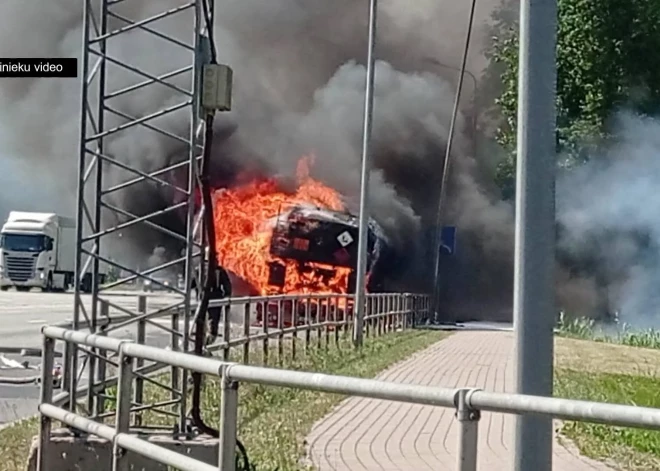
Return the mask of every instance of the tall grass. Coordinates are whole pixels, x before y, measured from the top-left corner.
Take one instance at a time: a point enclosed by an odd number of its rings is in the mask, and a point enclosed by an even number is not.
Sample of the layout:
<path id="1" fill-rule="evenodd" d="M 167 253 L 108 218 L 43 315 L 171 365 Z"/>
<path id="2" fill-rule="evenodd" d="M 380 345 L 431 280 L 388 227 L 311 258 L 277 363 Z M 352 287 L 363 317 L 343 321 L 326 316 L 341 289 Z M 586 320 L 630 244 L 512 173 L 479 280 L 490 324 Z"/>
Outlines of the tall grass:
<path id="1" fill-rule="evenodd" d="M 560 336 L 610 343 L 646 348 L 660 349 L 660 331 L 652 328 L 640 330 L 628 324 L 622 324 L 612 323 L 608 324 L 596 322 L 592 319 L 581 317 L 569 317 L 563 311 L 560 315 L 556 331 Z"/>

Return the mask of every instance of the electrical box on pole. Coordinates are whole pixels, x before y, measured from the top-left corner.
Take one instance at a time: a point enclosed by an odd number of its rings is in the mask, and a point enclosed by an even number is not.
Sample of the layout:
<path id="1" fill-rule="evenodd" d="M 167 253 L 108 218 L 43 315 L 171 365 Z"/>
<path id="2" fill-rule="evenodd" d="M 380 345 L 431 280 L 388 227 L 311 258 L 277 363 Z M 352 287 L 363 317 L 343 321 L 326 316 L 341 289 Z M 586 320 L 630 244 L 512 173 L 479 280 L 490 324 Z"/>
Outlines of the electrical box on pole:
<path id="1" fill-rule="evenodd" d="M 203 68 L 202 87 L 202 106 L 205 111 L 230 111 L 232 102 L 233 71 L 229 66 L 221 64 L 205 64 Z"/>

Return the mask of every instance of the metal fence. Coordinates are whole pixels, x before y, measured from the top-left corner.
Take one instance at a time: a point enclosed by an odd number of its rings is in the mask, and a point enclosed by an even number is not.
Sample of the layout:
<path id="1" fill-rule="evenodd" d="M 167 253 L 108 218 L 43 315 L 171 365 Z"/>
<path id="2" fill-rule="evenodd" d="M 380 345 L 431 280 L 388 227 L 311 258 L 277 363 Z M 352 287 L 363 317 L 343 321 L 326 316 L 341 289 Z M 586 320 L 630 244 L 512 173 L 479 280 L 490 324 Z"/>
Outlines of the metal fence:
<path id="1" fill-rule="evenodd" d="M 209 306 L 219 308 L 222 312 L 218 340 L 207 347 L 210 352 L 218 352 L 224 361 L 237 357 L 245 364 L 250 363 L 257 354 L 262 365 L 281 364 L 287 354 L 294 359 L 313 348 L 338 347 L 349 344 L 340 340 L 351 338 L 353 333 L 353 295 L 325 294 L 233 298 L 212 301 Z M 75 350 L 81 356 L 75 364 L 80 365 L 75 374 L 65 369 L 63 383 L 67 391 L 54 397 L 53 403 L 75 412 L 74 406 L 80 397 L 85 397 L 86 415 L 92 418 L 106 417 L 107 389 L 116 386 L 119 380 L 117 350 L 92 347 L 78 348 L 74 342 L 66 342 L 66 351 Z M 148 295 L 140 294 L 137 298 L 137 314 L 118 303 L 100 302 L 101 319 L 106 319 L 98 335 L 108 337 L 121 329 L 134 328 L 137 344 L 146 344 L 147 328 L 169 335 L 170 349 L 184 352 L 192 350 L 193 337 L 184 335 L 179 324 L 183 316 L 181 305 L 166 305 L 149 312 Z M 186 388 L 188 387 L 186 370 L 161 363 L 147 363 L 140 358 L 136 363 L 136 402 L 140 404 L 138 420 L 150 410 L 162 411 L 163 407 L 167 407 L 169 415 L 176 414 L 178 419 L 174 432 L 181 431 L 187 419 Z M 409 328 L 429 317 L 429 296 L 406 293 L 374 293 L 367 296 L 364 329 L 366 336 L 379 336 L 393 331 Z M 155 405 L 142 404 L 145 380 L 155 383 L 171 392 L 170 402 Z M 148 377 L 170 366 L 171 370 L 167 384 L 158 383 Z M 81 385 L 83 372 L 87 372 L 87 385 Z M 186 349 L 183 344 L 185 338 L 190 343 Z M 110 316 L 110 308 L 119 315 Z"/>
<path id="2" fill-rule="evenodd" d="M 52 420 L 57 421 L 84 432 L 104 438 L 113 444 L 112 466 L 114 471 L 127 471 L 129 464 L 124 451 L 133 451 L 161 464 L 188 471 L 235 471 L 239 383 L 250 383 L 372 398 L 455 409 L 459 435 L 456 469 L 460 471 L 475 471 L 477 467 L 477 444 L 479 419 L 482 411 L 513 414 L 536 414 L 561 419 L 582 421 L 641 428 L 660 429 L 660 410 L 640 407 L 500 393 L 491 393 L 476 389 L 452 389 L 421 386 L 246 365 L 166 350 L 102 336 L 46 326 L 43 330 L 44 342 L 41 402 L 39 409 L 41 419 L 37 471 L 45 471 Z M 219 458 L 217 465 L 209 465 L 182 454 L 164 449 L 132 434 L 130 429 L 134 389 L 132 381 L 136 371 L 135 364 L 140 360 L 157 362 L 192 371 L 221 378 Z M 119 383 L 114 426 L 106 425 L 53 405 L 52 382 L 52 367 L 56 339 L 75 345 L 119 353 Z"/>

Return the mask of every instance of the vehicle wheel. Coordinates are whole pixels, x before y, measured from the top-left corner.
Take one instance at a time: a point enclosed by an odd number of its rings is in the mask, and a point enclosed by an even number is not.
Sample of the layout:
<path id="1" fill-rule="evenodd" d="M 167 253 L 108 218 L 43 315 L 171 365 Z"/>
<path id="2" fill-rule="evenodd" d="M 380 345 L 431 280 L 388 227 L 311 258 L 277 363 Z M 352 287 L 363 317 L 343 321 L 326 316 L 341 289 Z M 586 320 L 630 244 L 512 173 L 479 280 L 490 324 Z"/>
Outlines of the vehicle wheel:
<path id="1" fill-rule="evenodd" d="M 31 288 L 30 287 L 20 286 L 21 287 L 16 287 L 16 290 L 19 292 L 26 292 L 30 291 Z"/>
<path id="2" fill-rule="evenodd" d="M 7 286 L 2 286 L 4 287 L 0 287 L 0 291 L 8 291 L 9 287 Z"/>

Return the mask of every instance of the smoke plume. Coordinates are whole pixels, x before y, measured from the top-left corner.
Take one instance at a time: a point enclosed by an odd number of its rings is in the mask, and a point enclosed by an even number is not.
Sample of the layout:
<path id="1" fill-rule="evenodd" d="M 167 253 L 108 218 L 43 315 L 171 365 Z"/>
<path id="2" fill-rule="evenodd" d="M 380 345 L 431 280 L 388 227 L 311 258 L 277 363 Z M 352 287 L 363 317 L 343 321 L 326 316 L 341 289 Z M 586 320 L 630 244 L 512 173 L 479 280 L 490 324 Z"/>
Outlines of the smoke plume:
<path id="1" fill-rule="evenodd" d="M 660 281 L 660 220 L 658 216 L 657 190 L 660 185 L 660 124 L 657 120 L 623 113 L 617 117 L 614 133 L 618 140 L 602 151 L 602 155 L 594 156 L 588 164 L 572 171 L 558 181 L 558 214 L 561 227 L 560 249 L 568 262 L 564 264 L 573 270 L 572 286 L 575 308 L 584 312 L 594 308 L 608 308 L 611 314 L 617 313 L 620 320 L 641 327 L 657 324 L 660 317 L 658 310 L 660 299 L 658 288 Z"/>
<path id="2" fill-rule="evenodd" d="M 235 69 L 234 110 L 217 118 L 214 164 L 218 182 L 237 169 L 253 166 L 275 173 L 290 173 L 303 153 L 317 156 L 312 175 L 343 192 L 354 209 L 358 194 L 365 74 L 367 5 L 349 0 L 323 1 L 273 0 L 269 2 L 217 0 L 215 34 L 220 60 Z M 410 259 L 425 261 L 413 265 L 428 280 L 429 257 L 428 236 L 434 228 L 440 178 L 469 6 L 448 0 L 414 2 L 391 0 L 382 3 L 379 19 L 370 210 L 398 247 L 410 253 Z M 463 114 L 459 117 L 454 145 L 448 220 L 442 222 L 458 224 L 461 237 L 461 255 L 455 259 L 457 279 L 462 278 L 470 290 L 496 293 L 510 301 L 510 290 L 501 290 L 502 266 L 509 272 L 512 240 L 510 208 L 486 192 L 482 170 L 493 167 L 492 158 L 482 159 L 474 153 L 478 122 L 466 103 L 479 84 L 466 81 Z M 36 171 L 52 175 L 60 187 L 75 189 L 80 100 L 78 79 L 21 79 L 0 81 L 0 117 L 10 139 L 5 140 L 15 156 Z M 53 0 L 37 4 L 18 0 L 4 0 L 0 5 L 0 57 L 80 56 L 82 31 L 81 0 Z M 148 172 L 182 160 L 187 152 L 178 141 L 138 126 L 106 138 L 104 153 Z M 190 65 L 191 58 L 181 48 L 136 29 L 108 40 L 108 55 L 155 75 Z M 127 116 L 140 118 L 183 101 L 170 87 L 154 85 L 111 99 L 107 104 Z M 163 208 L 178 197 L 169 189 L 145 183 L 110 196 L 112 205 L 139 215 Z M 477 77 L 484 65 L 485 23 L 498 1 L 479 2 L 468 68 Z M 186 3 L 181 0 L 138 0 L 116 4 L 113 10 L 135 22 Z M 158 232 L 142 230 L 125 232 L 123 240 L 131 240 L 130 258 L 149 256 L 156 245 L 176 251 Z M 149 27 L 190 43 L 192 37 L 191 16 L 185 13 L 153 23 Z M 109 63 L 106 90 L 111 92 L 145 80 Z M 185 133 L 190 119 L 183 110 L 150 122 L 172 133 Z M 108 166 L 104 186 L 119 183 L 135 176 Z M 172 213 L 159 220 L 176 231 L 182 228 L 180 215 Z M 190 77 L 183 74 L 168 81 L 179 87 L 189 87 Z M 108 112 L 105 127 L 119 125 L 126 119 Z M 119 20 L 110 19 L 110 30 L 126 25 Z"/>

